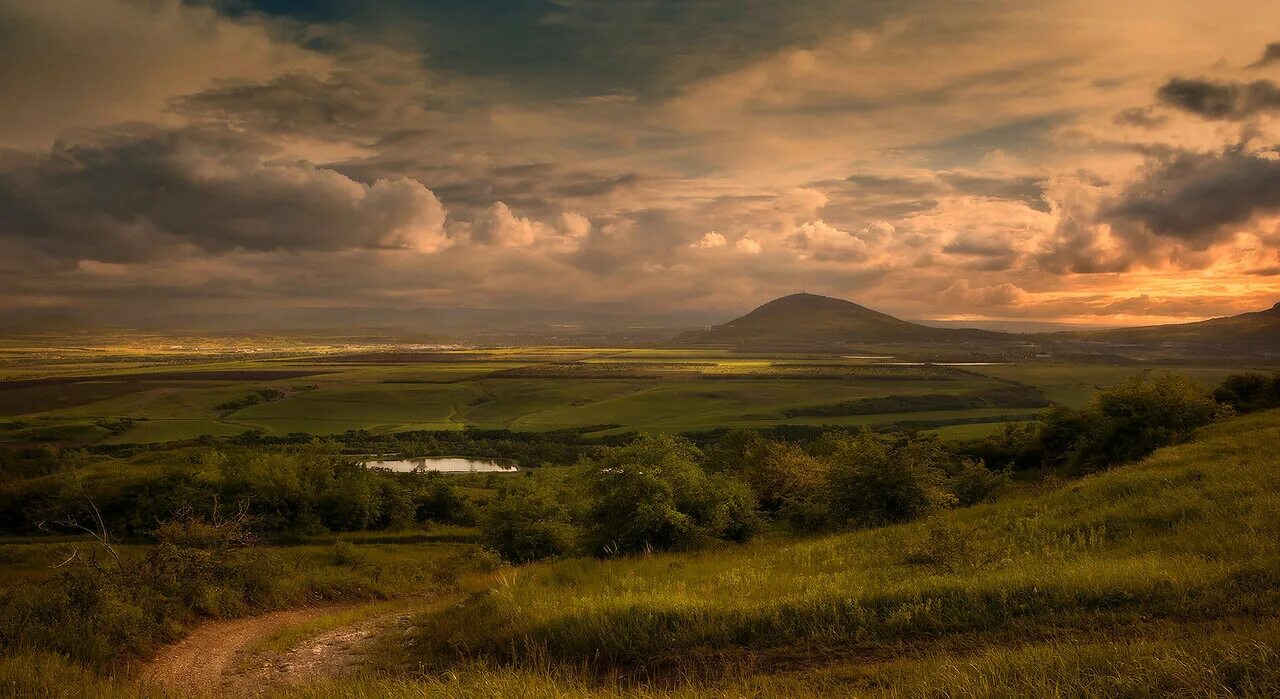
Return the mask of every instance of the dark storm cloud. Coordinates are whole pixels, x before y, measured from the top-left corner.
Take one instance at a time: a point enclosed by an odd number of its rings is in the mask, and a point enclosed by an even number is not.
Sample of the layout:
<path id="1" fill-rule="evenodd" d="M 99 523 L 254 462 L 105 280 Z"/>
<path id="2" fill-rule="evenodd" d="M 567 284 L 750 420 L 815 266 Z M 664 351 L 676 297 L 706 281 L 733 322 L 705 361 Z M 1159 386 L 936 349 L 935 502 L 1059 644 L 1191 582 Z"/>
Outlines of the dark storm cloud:
<path id="1" fill-rule="evenodd" d="M 1149 165 L 1141 178 L 1127 188 L 1115 202 L 1104 211 L 1104 217 L 1114 223 L 1122 233 L 1136 226 L 1139 231 L 1181 240 L 1199 249 L 1219 240 L 1258 215 L 1280 211 L 1280 161 L 1274 150 L 1257 152 L 1237 146 L 1217 153 L 1178 152 L 1158 159 Z"/>
<path id="2" fill-rule="evenodd" d="M 1272 42 L 1266 47 L 1261 58 L 1249 67 L 1258 68 L 1275 64 L 1280 64 L 1280 42 Z"/>
<path id="3" fill-rule="evenodd" d="M 1202 79 L 1174 78 L 1159 88 L 1156 95 L 1162 103 L 1207 119 L 1220 120 L 1242 120 L 1263 112 L 1280 111 L 1280 86 L 1269 80 L 1258 80 L 1246 83 L 1228 82 L 1218 82 Z"/>
<path id="4" fill-rule="evenodd" d="M 1112 273 L 1128 271 L 1140 257 L 1129 247 L 1113 249 L 1106 246 L 1098 230 L 1088 221 L 1067 212 L 1058 222 L 1052 238 L 1036 258 L 1040 269 L 1055 275 Z"/>
<path id="5" fill-rule="evenodd" d="M 444 210 L 433 194 L 414 179 L 381 180 L 371 185 L 356 182 L 335 171 L 302 162 L 273 161 L 274 151 L 263 142 L 226 128 L 167 130 L 140 128 L 105 136 L 93 143 L 61 145 L 46 153 L 7 152 L 0 160 L 0 237 L 18 240 L 46 253 L 69 260 L 136 261 L 161 257 L 177 247 L 190 246 L 206 251 L 334 250 L 383 247 L 431 248 L 443 243 Z"/>

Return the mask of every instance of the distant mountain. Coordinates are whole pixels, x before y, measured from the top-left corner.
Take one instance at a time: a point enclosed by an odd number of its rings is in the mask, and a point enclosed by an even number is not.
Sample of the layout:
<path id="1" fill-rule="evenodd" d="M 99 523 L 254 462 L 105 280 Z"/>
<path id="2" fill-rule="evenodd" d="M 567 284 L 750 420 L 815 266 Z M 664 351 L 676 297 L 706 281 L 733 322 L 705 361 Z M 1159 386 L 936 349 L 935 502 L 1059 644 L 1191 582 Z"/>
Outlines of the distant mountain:
<path id="1" fill-rule="evenodd" d="M 923 344 L 1002 343 L 1014 341 L 1013 336 L 984 330 L 935 328 L 908 322 L 845 300 L 805 293 L 799 293 L 773 300 L 736 319 L 709 329 L 684 333 L 675 340 L 680 344 L 729 346 L 744 348 L 776 347 L 831 348 L 869 344 L 893 344 L 902 343 Z"/>
<path id="2" fill-rule="evenodd" d="M 1175 345 L 1209 347 L 1255 348 L 1269 350 L 1273 353 L 1280 351 L 1280 302 L 1269 309 L 1199 322 L 1072 333 L 1068 334 L 1083 341 L 1116 344 L 1155 345 Z"/>

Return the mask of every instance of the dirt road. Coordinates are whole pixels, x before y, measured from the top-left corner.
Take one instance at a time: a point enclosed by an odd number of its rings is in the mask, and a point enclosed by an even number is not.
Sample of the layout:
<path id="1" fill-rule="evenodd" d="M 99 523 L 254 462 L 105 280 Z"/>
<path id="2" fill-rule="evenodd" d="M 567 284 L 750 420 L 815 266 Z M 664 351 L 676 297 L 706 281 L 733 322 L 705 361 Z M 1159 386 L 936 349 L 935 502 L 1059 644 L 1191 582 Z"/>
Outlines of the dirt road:
<path id="1" fill-rule="evenodd" d="M 394 623 L 396 615 L 373 616 L 341 627 L 321 632 L 282 654 L 250 653 L 257 642 L 292 627 L 350 607 L 346 606 L 328 606 L 278 612 L 250 618 L 202 625 L 181 641 L 166 648 L 149 663 L 143 673 L 143 685 L 161 696 L 182 697 L 190 696 L 251 697 L 282 684 L 295 684 L 318 676 L 338 674 L 359 664 L 362 649 L 381 627 Z"/>

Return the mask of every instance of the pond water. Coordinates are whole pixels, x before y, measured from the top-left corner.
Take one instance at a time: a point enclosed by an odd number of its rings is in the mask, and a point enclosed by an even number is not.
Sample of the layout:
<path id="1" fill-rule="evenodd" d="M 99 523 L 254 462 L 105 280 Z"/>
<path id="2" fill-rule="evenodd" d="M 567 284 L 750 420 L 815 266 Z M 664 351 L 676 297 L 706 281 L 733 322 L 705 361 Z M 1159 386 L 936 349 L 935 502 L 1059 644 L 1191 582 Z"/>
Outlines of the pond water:
<path id="1" fill-rule="evenodd" d="M 420 467 L 424 470 L 453 473 L 514 472 L 518 470 L 516 464 L 510 460 L 460 457 L 420 457 L 416 458 L 380 459 L 367 460 L 362 462 L 366 467 L 387 469 L 398 472 L 411 472 Z"/>

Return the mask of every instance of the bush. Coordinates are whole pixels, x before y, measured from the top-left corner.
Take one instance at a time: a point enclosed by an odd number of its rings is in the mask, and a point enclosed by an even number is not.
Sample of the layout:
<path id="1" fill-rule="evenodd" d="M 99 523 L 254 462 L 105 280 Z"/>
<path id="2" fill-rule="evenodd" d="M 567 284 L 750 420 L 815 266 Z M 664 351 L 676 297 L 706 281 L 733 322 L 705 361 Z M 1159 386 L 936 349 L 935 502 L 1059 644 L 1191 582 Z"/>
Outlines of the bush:
<path id="1" fill-rule="evenodd" d="M 1259 373 L 1251 373 L 1228 376 L 1214 389 L 1212 396 L 1215 401 L 1230 407 L 1237 413 L 1242 414 L 1280 407 L 1280 371 L 1269 376 Z"/>
<path id="2" fill-rule="evenodd" d="M 903 446 L 892 446 L 868 430 L 864 429 L 855 435 L 842 438 L 829 445 L 830 475 L 828 489 L 831 516 L 835 521 L 860 526 L 873 526 L 908 521 L 954 502 L 954 497 L 945 491 L 945 474 L 941 468 L 946 458 L 934 440 L 910 440 Z"/>
<path id="3" fill-rule="evenodd" d="M 699 465 L 700 452 L 687 440 L 665 435 L 641 437 L 627 446 L 606 450 L 598 458 L 585 461 L 580 467 L 581 481 L 589 504 L 584 518 L 591 549 L 597 553 L 619 553 L 693 548 L 715 538 L 747 538 L 754 529 L 754 503 L 745 487 L 724 475 L 712 479 Z"/>
<path id="4" fill-rule="evenodd" d="M 514 486 L 504 489 L 497 498 L 488 504 L 481 522 L 481 533 L 484 544 L 509 562 L 521 563 L 569 554 L 575 550 L 579 536 L 561 499 L 542 484 L 521 480 Z"/>
<path id="5" fill-rule="evenodd" d="M 812 499 L 820 490 L 827 477 L 827 466 L 794 444 L 760 439 L 743 453 L 737 466 L 730 472 L 744 482 L 753 493 L 762 511 L 775 516 L 792 505 Z"/>
<path id="6" fill-rule="evenodd" d="M 1116 386 L 1096 393 L 1082 415 L 1083 431 L 1075 442 L 1071 454 L 1071 464 L 1086 470 L 1095 470 L 1119 463 L 1140 459 L 1160 447 L 1181 442 L 1189 437 L 1195 429 L 1211 422 L 1222 414 L 1222 409 L 1201 385 L 1182 375 L 1167 373 L 1155 377 L 1135 376 Z"/>
<path id="7" fill-rule="evenodd" d="M 950 479 L 951 491 L 956 500 L 956 504 L 962 507 L 966 507 L 995 500 L 997 496 L 1011 481 L 1007 472 L 992 472 L 983 462 L 965 459 Z"/>

